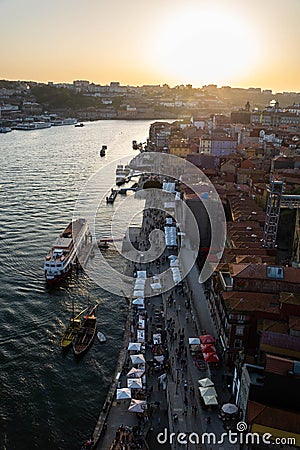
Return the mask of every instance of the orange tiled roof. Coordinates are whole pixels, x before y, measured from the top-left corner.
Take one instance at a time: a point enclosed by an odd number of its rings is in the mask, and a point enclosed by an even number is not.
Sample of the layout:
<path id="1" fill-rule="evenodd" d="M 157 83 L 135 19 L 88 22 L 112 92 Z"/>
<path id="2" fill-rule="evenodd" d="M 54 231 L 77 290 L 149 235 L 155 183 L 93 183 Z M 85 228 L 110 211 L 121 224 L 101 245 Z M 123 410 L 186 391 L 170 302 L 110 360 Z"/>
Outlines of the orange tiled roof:
<path id="1" fill-rule="evenodd" d="M 288 431 L 292 433 L 300 434 L 300 416 L 298 412 L 294 412 L 272 407 L 267 406 L 250 400 L 248 401 L 247 414 L 247 419 L 250 424 L 254 423 L 268 427 L 280 430 Z"/>

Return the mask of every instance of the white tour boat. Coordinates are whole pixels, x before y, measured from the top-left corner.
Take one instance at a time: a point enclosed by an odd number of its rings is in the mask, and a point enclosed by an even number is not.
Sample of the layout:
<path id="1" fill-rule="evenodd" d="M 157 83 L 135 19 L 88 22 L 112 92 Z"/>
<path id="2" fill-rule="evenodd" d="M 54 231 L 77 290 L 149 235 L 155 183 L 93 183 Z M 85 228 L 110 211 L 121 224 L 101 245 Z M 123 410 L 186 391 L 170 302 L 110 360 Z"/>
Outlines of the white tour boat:
<path id="1" fill-rule="evenodd" d="M 87 244 L 90 234 L 88 225 L 86 219 L 80 218 L 71 222 L 60 236 L 56 240 L 52 246 L 50 252 L 45 258 L 44 267 L 46 281 L 48 284 L 52 284 L 56 283 L 66 276 L 71 270 L 77 256 L 76 249 L 80 249 L 85 244 Z"/>

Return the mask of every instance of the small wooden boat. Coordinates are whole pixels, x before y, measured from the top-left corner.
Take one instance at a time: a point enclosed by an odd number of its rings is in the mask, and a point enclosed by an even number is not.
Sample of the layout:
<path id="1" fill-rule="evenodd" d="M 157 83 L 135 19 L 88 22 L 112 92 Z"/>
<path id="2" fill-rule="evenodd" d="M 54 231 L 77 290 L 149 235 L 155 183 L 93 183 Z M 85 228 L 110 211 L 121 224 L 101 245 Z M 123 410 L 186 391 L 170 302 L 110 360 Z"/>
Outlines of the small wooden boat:
<path id="1" fill-rule="evenodd" d="M 109 197 L 106 197 L 106 202 L 112 204 L 113 204 L 117 196 L 118 192 L 118 190 L 112 188 Z"/>
<path id="2" fill-rule="evenodd" d="M 80 356 L 84 354 L 91 346 L 96 334 L 96 313 L 98 306 L 98 302 L 84 318 L 82 325 L 73 343 L 73 349 L 75 356 Z"/>
<path id="3" fill-rule="evenodd" d="M 79 123 L 75 124 L 75 127 L 82 127 L 85 125 L 82 123 Z"/>
<path id="4" fill-rule="evenodd" d="M 103 333 L 99 331 L 97 334 L 97 337 L 100 343 L 104 343 L 106 342 L 106 338 L 104 334 Z"/>
<path id="5" fill-rule="evenodd" d="M 109 244 L 107 240 L 98 240 L 98 242 L 97 243 L 99 248 L 102 249 L 107 249 L 109 248 Z"/>
<path id="6" fill-rule="evenodd" d="M 100 151 L 100 156 L 103 157 L 105 156 L 107 147 L 106 145 L 103 145 Z"/>
<path id="7" fill-rule="evenodd" d="M 70 347 L 74 340 L 77 334 L 81 328 L 82 323 L 82 319 L 81 317 L 83 313 L 88 309 L 86 307 L 84 310 L 75 317 L 74 316 L 69 320 L 69 324 L 63 335 L 61 342 L 61 346 L 63 350 L 64 350 Z"/>
<path id="8" fill-rule="evenodd" d="M 109 247 L 109 243 L 120 242 L 121 242 L 124 240 L 120 238 L 114 238 L 116 239 L 110 238 L 104 238 L 97 240 L 97 242 L 98 248 L 103 249 L 108 249 Z"/>

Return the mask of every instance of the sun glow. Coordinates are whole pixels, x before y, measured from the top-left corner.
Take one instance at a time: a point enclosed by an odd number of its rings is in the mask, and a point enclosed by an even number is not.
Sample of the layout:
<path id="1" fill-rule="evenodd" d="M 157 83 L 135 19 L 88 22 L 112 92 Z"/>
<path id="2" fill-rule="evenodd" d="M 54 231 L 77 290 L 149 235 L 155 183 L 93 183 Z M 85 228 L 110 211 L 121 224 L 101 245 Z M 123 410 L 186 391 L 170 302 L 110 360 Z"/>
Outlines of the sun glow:
<path id="1" fill-rule="evenodd" d="M 161 73 L 170 81 L 190 82 L 197 85 L 208 83 L 231 83 L 235 80 L 240 80 L 245 76 L 249 76 L 249 71 L 253 72 L 260 59 L 259 54 L 258 37 L 251 29 L 244 17 L 240 17 L 235 13 L 231 14 L 226 10 L 216 9 L 203 9 L 172 12 L 167 17 L 160 30 L 156 30 L 155 42 L 150 53 Z"/>

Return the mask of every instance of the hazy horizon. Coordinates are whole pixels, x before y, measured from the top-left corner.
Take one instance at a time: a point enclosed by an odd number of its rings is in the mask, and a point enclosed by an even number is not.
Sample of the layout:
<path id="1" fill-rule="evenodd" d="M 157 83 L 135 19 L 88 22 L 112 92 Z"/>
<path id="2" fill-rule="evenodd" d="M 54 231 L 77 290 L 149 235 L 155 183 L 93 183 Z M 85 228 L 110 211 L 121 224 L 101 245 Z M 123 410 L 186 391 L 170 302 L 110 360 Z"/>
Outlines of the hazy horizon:
<path id="1" fill-rule="evenodd" d="M 85 79 L 98 84 L 105 85 L 117 80 L 123 85 L 167 84 L 171 86 L 190 83 L 195 87 L 211 84 L 243 88 L 258 87 L 276 92 L 290 91 L 300 92 L 299 68 L 300 40 L 298 22 L 300 15 L 300 2 L 296 0 L 267 0 L 262 3 L 258 0 L 247 1 L 229 0 L 188 0 L 183 4 L 178 0 L 128 1 L 112 0 L 109 4 L 99 0 L 91 0 L 87 3 L 78 0 L 52 1 L 50 5 L 37 0 L 15 1 L 0 0 L 0 39 L 5 43 L 0 50 L 2 79 L 47 82 L 71 82 L 77 79 Z"/>
<path id="2" fill-rule="evenodd" d="M 96 85 L 109 86 L 111 82 L 119 82 L 119 80 L 115 79 L 102 83 L 98 83 L 93 80 L 88 80 L 87 78 L 83 78 L 77 79 L 73 78 L 72 80 L 56 80 L 58 81 L 50 80 L 45 81 L 41 80 L 26 79 L 28 80 L 22 79 L 16 79 L 0 78 L 0 81 L 4 80 L 5 81 L 36 83 L 47 84 L 52 82 L 55 84 L 71 84 L 75 81 L 79 80 L 80 81 L 88 81 Z M 300 92 L 300 91 L 289 91 L 284 89 L 280 91 L 272 88 L 273 87 L 265 87 L 253 85 L 245 86 L 217 85 L 217 88 L 227 87 L 228 86 L 233 89 L 240 89 L 261 88 L 261 90 L 272 90 L 272 94 L 287 92 L 296 93 Z M 192 84 L 193 83 L 180 83 L 171 85 L 165 81 L 154 83 L 142 83 L 134 84 L 124 83 L 120 83 L 121 86 L 141 87 L 145 85 L 151 85 L 155 86 L 158 85 L 162 86 L 166 84 L 171 88 L 175 88 L 176 86 Z M 198 86 L 192 85 L 192 87 L 196 89 L 200 89 L 205 86 L 210 85 L 216 85 L 216 83 L 208 83 L 202 86 Z"/>

